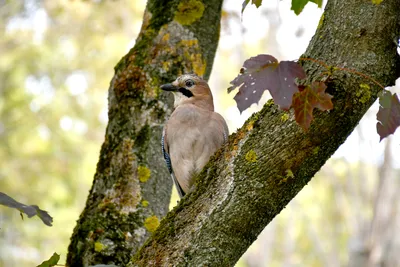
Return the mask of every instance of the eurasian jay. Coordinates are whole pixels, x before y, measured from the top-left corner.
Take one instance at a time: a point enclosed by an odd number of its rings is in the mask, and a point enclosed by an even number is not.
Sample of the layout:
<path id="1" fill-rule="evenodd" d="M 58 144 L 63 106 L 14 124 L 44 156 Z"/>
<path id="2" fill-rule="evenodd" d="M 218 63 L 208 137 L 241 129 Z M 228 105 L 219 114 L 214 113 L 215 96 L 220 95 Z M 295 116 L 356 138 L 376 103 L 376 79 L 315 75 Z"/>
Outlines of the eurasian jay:
<path id="1" fill-rule="evenodd" d="M 179 77 L 172 83 L 162 85 L 160 89 L 172 92 L 174 96 L 174 110 L 164 128 L 162 136 L 162 149 L 167 166 L 180 197 L 183 197 L 191 188 L 194 182 L 195 175 L 201 171 L 209 159 L 224 142 L 226 142 L 229 134 L 227 125 L 223 117 L 214 111 L 213 98 L 211 91 L 206 81 L 199 77 L 193 74 L 186 74 Z"/>

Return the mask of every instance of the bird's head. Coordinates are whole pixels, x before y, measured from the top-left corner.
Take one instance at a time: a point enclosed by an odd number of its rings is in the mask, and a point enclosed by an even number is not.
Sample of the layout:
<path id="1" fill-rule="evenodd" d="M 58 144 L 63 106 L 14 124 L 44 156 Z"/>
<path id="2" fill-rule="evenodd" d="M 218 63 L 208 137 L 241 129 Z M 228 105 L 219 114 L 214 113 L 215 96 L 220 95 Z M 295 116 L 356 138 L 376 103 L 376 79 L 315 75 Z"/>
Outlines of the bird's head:
<path id="1" fill-rule="evenodd" d="M 206 81 L 200 77 L 194 74 L 184 74 L 176 79 L 175 81 L 169 84 L 165 84 L 161 86 L 161 90 L 169 91 L 174 94 L 174 106 L 175 108 L 183 104 L 193 104 L 199 107 L 213 111 L 214 110 L 212 93 Z"/>

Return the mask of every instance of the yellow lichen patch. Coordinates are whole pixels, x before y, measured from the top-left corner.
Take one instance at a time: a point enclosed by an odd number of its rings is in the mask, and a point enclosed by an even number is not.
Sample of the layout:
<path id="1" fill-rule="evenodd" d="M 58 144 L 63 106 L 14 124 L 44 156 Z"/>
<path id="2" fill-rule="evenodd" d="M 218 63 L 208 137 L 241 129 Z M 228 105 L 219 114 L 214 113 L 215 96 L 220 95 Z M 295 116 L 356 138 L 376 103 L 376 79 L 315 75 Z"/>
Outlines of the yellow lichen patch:
<path id="1" fill-rule="evenodd" d="M 204 5 L 201 1 L 197 0 L 186 0 L 179 3 L 174 19 L 176 21 L 182 25 L 189 25 L 191 24 L 202 17 L 204 10 Z"/>
<path id="2" fill-rule="evenodd" d="M 370 90 L 370 86 L 367 84 L 362 83 L 362 84 L 359 85 L 361 89 Z"/>
<path id="3" fill-rule="evenodd" d="M 321 27 L 324 21 L 324 13 L 323 13 L 320 18 L 317 28 L 318 29 Z"/>
<path id="4" fill-rule="evenodd" d="M 363 105 L 364 104 L 369 101 L 371 97 L 370 86 L 367 84 L 359 84 L 360 88 L 356 93 L 356 95 L 359 99 L 359 103 L 360 101 Z"/>
<path id="5" fill-rule="evenodd" d="M 151 173 L 150 169 L 145 166 L 139 166 L 137 170 L 138 176 L 139 181 L 144 183 L 145 182 L 150 178 L 151 174 Z"/>
<path id="6" fill-rule="evenodd" d="M 158 217 L 154 215 L 153 216 L 146 218 L 144 223 L 144 227 L 150 232 L 154 232 L 158 227 L 160 223 Z"/>
<path id="7" fill-rule="evenodd" d="M 257 155 L 255 151 L 253 150 L 251 150 L 247 152 L 245 156 L 245 159 L 249 162 L 257 162 Z"/>
<path id="8" fill-rule="evenodd" d="M 180 44 L 184 46 L 198 46 L 198 40 L 196 39 L 184 39 L 180 41 Z"/>
<path id="9" fill-rule="evenodd" d="M 170 39 L 170 35 L 171 34 L 167 33 L 162 37 L 162 41 L 165 42 L 166 42 Z"/>
<path id="10" fill-rule="evenodd" d="M 373 4 L 379 5 L 383 0 L 371 0 Z"/>
<path id="11" fill-rule="evenodd" d="M 313 150 L 313 154 L 315 155 L 318 154 L 318 153 L 320 149 L 319 147 L 315 147 Z"/>
<path id="12" fill-rule="evenodd" d="M 289 114 L 288 113 L 284 113 L 283 115 L 282 113 L 281 120 L 282 122 L 286 122 L 289 118 Z"/>
<path id="13" fill-rule="evenodd" d="M 246 126 L 247 131 L 251 131 L 253 129 L 254 121 L 250 121 Z"/>
<path id="14" fill-rule="evenodd" d="M 294 176 L 293 172 L 289 169 L 285 171 L 286 173 L 286 178 L 294 178 Z"/>
<path id="15" fill-rule="evenodd" d="M 96 252 L 100 252 L 104 249 L 104 245 L 103 244 L 99 242 L 95 242 L 94 245 L 94 249 Z"/>
<path id="16" fill-rule="evenodd" d="M 201 54 L 192 54 L 191 57 L 192 64 L 194 73 L 198 74 L 197 75 L 202 77 L 204 74 L 206 69 L 206 65 L 205 61 L 202 60 L 202 58 Z"/>
<path id="17" fill-rule="evenodd" d="M 171 66 L 172 65 L 170 61 L 166 61 L 162 62 L 162 67 L 165 71 L 169 71 Z"/>
<path id="18" fill-rule="evenodd" d="M 142 202 L 142 206 L 145 207 L 146 207 L 150 204 L 149 203 L 147 200 L 143 200 Z"/>

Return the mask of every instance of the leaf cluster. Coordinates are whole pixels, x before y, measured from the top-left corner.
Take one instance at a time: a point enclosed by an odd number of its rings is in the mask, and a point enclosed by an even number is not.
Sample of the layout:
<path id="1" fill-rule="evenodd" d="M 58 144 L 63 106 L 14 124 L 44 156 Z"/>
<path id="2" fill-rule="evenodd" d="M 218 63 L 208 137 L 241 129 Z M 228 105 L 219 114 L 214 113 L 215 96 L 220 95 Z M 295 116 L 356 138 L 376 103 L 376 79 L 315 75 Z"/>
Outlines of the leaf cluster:
<path id="1" fill-rule="evenodd" d="M 315 81 L 310 84 L 305 84 L 306 75 L 304 70 L 296 61 L 279 61 L 271 55 L 260 54 L 245 61 L 239 75 L 235 79 L 230 82 L 232 86 L 228 88 L 228 93 L 232 92 L 235 88 L 240 88 L 234 98 L 237 103 L 238 109 L 242 112 L 248 108 L 254 103 L 258 103 L 262 96 L 265 90 L 269 91 L 274 101 L 281 109 L 286 110 L 293 108 L 296 122 L 305 130 L 308 130 L 313 119 L 313 112 L 315 108 L 324 111 L 332 110 L 334 106 L 332 100 L 333 96 L 325 92 L 327 88 L 325 83 L 335 71 L 346 71 L 361 76 L 366 79 L 379 86 L 383 89 L 382 93 L 379 98 L 380 107 L 377 116 L 377 131 L 381 140 L 394 133 L 400 125 L 400 102 L 396 94 L 392 94 L 376 81 L 370 77 L 357 71 L 343 68 L 328 66 L 324 63 L 314 59 L 306 58 L 302 58 L 302 60 L 309 60 L 322 65 L 327 69 L 320 81 Z M 363 83 L 360 89 L 370 90 L 369 85 Z"/>
<path id="2" fill-rule="evenodd" d="M 293 106 L 296 122 L 305 130 L 309 129 L 313 116 L 313 110 L 317 108 L 323 111 L 333 109 L 332 96 L 325 93 L 326 85 L 322 82 L 314 82 L 308 85 L 299 85 L 298 81 L 306 78 L 306 74 L 303 68 L 297 62 L 291 61 L 279 61 L 271 55 L 264 55 L 262 54 L 245 61 L 239 75 L 231 82 L 232 86 L 227 90 L 230 92 L 239 86 L 239 90 L 234 98 L 241 113 L 254 103 L 258 103 L 265 90 L 269 90 L 275 103 L 279 105 L 281 109 L 288 110 Z"/>
<path id="3" fill-rule="evenodd" d="M 320 9 L 322 6 L 322 0 L 292 0 L 291 9 L 292 10 L 294 11 L 296 15 L 299 15 L 302 11 L 304 8 L 309 2 L 317 4 Z M 254 4 L 257 8 L 262 5 L 262 0 L 251 0 L 251 4 Z M 250 2 L 250 0 L 245 0 L 242 4 L 242 13 L 243 13 L 246 7 Z"/>

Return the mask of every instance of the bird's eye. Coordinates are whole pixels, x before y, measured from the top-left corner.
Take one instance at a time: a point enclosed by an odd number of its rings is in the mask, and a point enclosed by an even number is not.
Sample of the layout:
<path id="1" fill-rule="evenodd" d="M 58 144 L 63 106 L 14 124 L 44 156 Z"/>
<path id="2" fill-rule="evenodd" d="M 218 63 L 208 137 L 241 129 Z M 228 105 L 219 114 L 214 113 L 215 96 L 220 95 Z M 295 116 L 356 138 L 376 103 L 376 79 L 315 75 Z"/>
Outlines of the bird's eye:
<path id="1" fill-rule="evenodd" d="M 191 87 L 195 84 L 194 81 L 189 79 L 189 81 L 188 79 L 185 83 L 186 87 Z"/>

